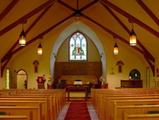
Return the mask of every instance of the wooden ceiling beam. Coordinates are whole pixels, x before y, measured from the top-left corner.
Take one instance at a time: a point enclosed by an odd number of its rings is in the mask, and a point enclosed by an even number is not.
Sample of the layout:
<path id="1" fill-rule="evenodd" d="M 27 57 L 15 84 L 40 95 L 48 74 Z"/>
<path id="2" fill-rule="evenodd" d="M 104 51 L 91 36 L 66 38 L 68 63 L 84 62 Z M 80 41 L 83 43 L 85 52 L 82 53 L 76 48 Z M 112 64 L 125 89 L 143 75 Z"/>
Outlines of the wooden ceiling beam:
<path id="1" fill-rule="evenodd" d="M 26 31 L 26 34 L 28 34 L 31 30 L 40 20 L 44 15 L 51 7 L 53 5 L 51 5 L 46 8 L 44 10 L 33 22 L 28 28 Z M 7 58 L 8 60 L 8 57 L 12 50 L 18 45 L 19 39 L 20 38 L 18 38 L 11 48 L 8 50 L 6 54 L 2 57 L 1 62 L 4 62 Z"/>
<path id="2" fill-rule="evenodd" d="M 1 30 L 0 31 L 0 36 L 1 36 L 9 31 L 15 27 L 19 24 L 24 23 L 26 20 L 27 22 L 27 18 L 28 19 L 34 15 L 38 13 L 45 8 L 51 5 L 51 3 L 52 5 L 55 0 L 48 0 L 48 1 L 44 3 L 30 12 L 25 15 L 12 23 L 6 27 Z"/>
<path id="3" fill-rule="evenodd" d="M 129 20 L 133 22 L 134 23 L 135 23 L 149 32 L 157 37 L 159 37 L 159 32 L 158 32 L 149 26 L 144 23 L 133 16 L 131 15 L 127 12 L 123 10 L 117 6 L 107 0 L 101 0 L 103 3 L 112 9 L 124 16 Z"/>
<path id="4" fill-rule="evenodd" d="M 136 0 L 137 2 L 140 6 L 140 8 L 141 6 L 143 10 L 152 18 L 155 23 L 159 26 L 159 20 L 156 16 L 150 9 L 150 8 L 147 7 L 145 3 L 141 0 Z"/>
<path id="5" fill-rule="evenodd" d="M 0 20 L 1 22 L 3 18 L 4 20 L 5 16 L 7 16 L 7 15 L 12 9 L 13 7 L 14 9 L 15 5 L 20 1 L 18 0 L 12 0 L 8 6 L 0 13 Z"/>
<path id="6" fill-rule="evenodd" d="M 100 0 L 94 0 L 83 7 L 79 9 L 77 7 L 76 9 L 70 6 L 64 2 L 60 0 L 58 0 L 58 2 L 67 8 L 77 13 L 80 13 L 91 6 L 99 1 Z M 77 2 L 78 2 L 78 1 L 77 0 Z"/>
<path id="7" fill-rule="evenodd" d="M 22 49 L 26 48 L 28 45 L 34 42 L 38 39 L 42 37 L 55 28 L 66 21 L 67 20 L 74 16 L 76 14 L 74 13 L 65 18 L 60 21 L 54 25 L 53 25 L 49 28 L 44 31 L 36 36 L 26 43 L 26 47 L 20 47 L 16 49 L 10 53 L 8 59 L 4 59 L 6 60 L 3 62 L 7 63 L 3 65 L 3 70 L 1 71 L 3 76 L 4 69 L 9 61 L 10 61 L 11 57 L 16 53 Z M 2 60 L 1 63 L 2 65 Z"/>
<path id="8" fill-rule="evenodd" d="M 110 34 L 114 37 L 118 38 L 120 41 L 124 42 L 124 43 L 129 45 L 129 42 L 125 39 L 116 33 L 114 32 L 102 25 L 97 22 L 89 17 L 83 14 L 82 15 L 83 17 L 95 24 L 106 31 L 106 32 Z M 154 66 L 147 58 L 145 59 L 151 67 L 151 69 L 153 73 L 153 75 L 155 75 Z M 145 57 L 144 52 L 140 49 L 138 47 L 134 46 L 135 47 L 131 47 L 133 48 L 139 52 Z"/>
<path id="9" fill-rule="evenodd" d="M 57 1 L 57 2 L 69 9 L 75 12 L 76 10 L 76 9 L 70 6 L 64 2 L 60 0 Z"/>
<path id="10" fill-rule="evenodd" d="M 26 47 L 28 46 L 28 45 L 32 43 L 38 39 L 42 37 L 48 33 L 52 30 L 56 28 L 58 26 L 65 22 L 67 20 L 74 16 L 74 13 L 65 18 L 60 21 L 54 25 L 44 31 L 36 36 L 26 43 Z M 15 54 L 15 53 L 24 48 L 26 48 L 24 47 L 20 47 L 15 50 L 11 52 L 11 55 Z"/>
<path id="11" fill-rule="evenodd" d="M 123 28 L 129 35 L 130 33 L 130 31 L 127 27 L 120 19 L 119 17 L 118 19 L 118 17 L 110 8 L 105 5 L 106 4 L 101 3 L 105 8 L 116 20 Z M 152 61 L 155 62 L 155 58 L 153 56 L 144 46 L 143 44 L 142 46 L 142 44 L 139 39 L 138 42 L 139 46 L 143 49 L 145 56 Z"/>
<path id="12" fill-rule="evenodd" d="M 148 60 L 147 59 L 146 55 L 145 58 L 150 66 L 153 74 L 154 77 L 155 75 L 155 65 L 153 64 Z"/>
<path id="13" fill-rule="evenodd" d="M 27 35 L 31 30 L 38 22 L 39 20 L 40 22 L 40 20 L 45 14 L 52 6 L 51 4 L 50 6 L 49 6 L 46 8 L 45 9 L 34 21 L 30 26 L 25 32 Z"/>
<path id="14" fill-rule="evenodd" d="M 5 63 L 1 65 L 1 76 L 2 78 L 3 74 L 5 68 L 9 61 L 9 59 L 6 60 L 8 61 L 3 62 Z M 10 55 L 10 57 L 11 57 L 11 56 Z"/>
<path id="15" fill-rule="evenodd" d="M 117 16 L 116 14 L 115 16 L 115 14 L 111 9 L 101 2 L 101 3 L 104 7 L 116 20 L 123 28 L 127 33 L 130 33 L 130 31 L 127 27 Z"/>
<path id="16" fill-rule="evenodd" d="M 83 14 L 82 15 L 83 17 L 95 24 L 106 31 L 106 32 L 110 34 L 114 37 L 119 39 L 121 41 L 128 45 L 129 45 L 129 42 L 125 39 L 116 33 L 112 31 L 108 28 L 102 25 L 89 17 L 87 15 Z M 142 54 L 143 54 L 143 51 L 137 47 L 136 46 L 132 47 L 135 49 Z"/>
<path id="17" fill-rule="evenodd" d="M 93 1 L 89 3 L 80 9 L 78 10 L 83 11 L 93 5 L 99 1 L 100 0 L 93 0 Z"/>

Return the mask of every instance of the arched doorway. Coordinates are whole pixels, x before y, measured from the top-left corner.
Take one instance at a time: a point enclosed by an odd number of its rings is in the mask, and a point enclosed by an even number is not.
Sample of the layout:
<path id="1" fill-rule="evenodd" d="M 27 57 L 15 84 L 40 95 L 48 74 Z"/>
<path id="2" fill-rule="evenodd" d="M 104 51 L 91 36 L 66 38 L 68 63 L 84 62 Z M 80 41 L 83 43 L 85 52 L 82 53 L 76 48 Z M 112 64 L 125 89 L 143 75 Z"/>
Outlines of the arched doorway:
<path id="1" fill-rule="evenodd" d="M 27 73 L 23 70 L 22 69 L 18 71 L 17 74 L 17 89 L 26 89 L 27 87 Z"/>

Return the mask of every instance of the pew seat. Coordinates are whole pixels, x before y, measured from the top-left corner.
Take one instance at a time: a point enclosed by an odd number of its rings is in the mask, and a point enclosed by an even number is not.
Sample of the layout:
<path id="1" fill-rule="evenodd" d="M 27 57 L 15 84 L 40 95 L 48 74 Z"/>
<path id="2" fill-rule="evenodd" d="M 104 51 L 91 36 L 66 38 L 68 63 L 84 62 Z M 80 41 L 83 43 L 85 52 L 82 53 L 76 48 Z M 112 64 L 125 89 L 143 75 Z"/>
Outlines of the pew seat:
<path id="1" fill-rule="evenodd" d="M 29 120 L 27 116 L 25 115 L 0 115 L 0 120 Z"/>
<path id="2" fill-rule="evenodd" d="M 124 120 L 159 120 L 159 114 L 126 114 Z"/>

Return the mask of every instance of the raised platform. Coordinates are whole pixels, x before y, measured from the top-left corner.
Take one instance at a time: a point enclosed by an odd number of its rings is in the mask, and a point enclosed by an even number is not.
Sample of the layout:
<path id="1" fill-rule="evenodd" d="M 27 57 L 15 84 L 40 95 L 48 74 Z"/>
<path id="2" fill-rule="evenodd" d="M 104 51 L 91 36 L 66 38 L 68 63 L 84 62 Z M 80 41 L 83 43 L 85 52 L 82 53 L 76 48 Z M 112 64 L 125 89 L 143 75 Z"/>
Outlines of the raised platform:
<path id="1" fill-rule="evenodd" d="M 91 83 L 96 84 L 97 82 L 97 77 L 93 75 L 64 75 L 60 76 L 61 77 L 57 80 L 59 81 L 64 80 L 66 81 L 66 84 L 73 84 L 75 80 L 81 80 L 83 84 L 86 84 Z"/>
<path id="2" fill-rule="evenodd" d="M 79 94 L 79 92 L 84 94 L 85 101 L 86 100 L 87 100 L 90 89 L 89 85 L 88 84 L 80 85 L 76 85 L 70 84 L 66 86 L 67 97 L 69 101 L 70 99 L 70 93 L 72 92 L 76 93 L 76 96 L 78 92 Z M 78 95 L 78 97 L 79 97 L 79 96 Z M 80 95 L 80 97 L 81 97 L 81 96 Z"/>

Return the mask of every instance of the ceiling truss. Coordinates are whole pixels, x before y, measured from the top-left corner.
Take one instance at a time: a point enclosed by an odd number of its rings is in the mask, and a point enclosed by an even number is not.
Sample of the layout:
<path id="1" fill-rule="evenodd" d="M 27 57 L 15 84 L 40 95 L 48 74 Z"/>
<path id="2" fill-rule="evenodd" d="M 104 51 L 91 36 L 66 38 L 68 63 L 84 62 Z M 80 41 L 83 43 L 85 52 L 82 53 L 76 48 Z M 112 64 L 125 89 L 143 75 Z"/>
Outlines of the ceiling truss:
<path id="1" fill-rule="evenodd" d="M 155 23 L 159 26 L 159 20 L 156 16 L 146 5 L 142 0 L 136 0 L 137 2 L 149 16 L 153 19 Z"/>
<path id="2" fill-rule="evenodd" d="M 135 17 L 131 15 L 117 6 L 107 0 L 101 0 L 103 3 L 117 12 L 124 16 L 130 21 L 137 24 L 138 25 L 148 31 L 152 34 L 156 36 L 157 37 L 159 37 L 159 32 L 158 32 L 152 28 L 141 21 Z"/>
<path id="3" fill-rule="evenodd" d="M 3 18 L 4 20 L 5 16 L 7 16 L 7 15 L 12 9 L 13 7 L 14 9 L 15 5 L 20 1 L 18 0 L 12 0 L 8 6 L 0 13 L 0 20 L 1 22 Z"/>
<path id="4" fill-rule="evenodd" d="M 46 2 L 41 5 L 30 12 L 17 20 L 6 27 L 1 30 L 0 31 L 0 36 L 1 36 L 9 31 L 18 25 L 26 22 L 27 20 L 28 19 L 42 10 L 47 7 L 51 5 L 51 3 L 52 5 L 55 0 L 50 0 Z"/>
<path id="5" fill-rule="evenodd" d="M 115 14 L 112 10 L 114 10 L 120 14 L 124 16 L 129 20 L 134 23 L 135 23 L 152 34 L 157 37 L 159 37 L 159 32 L 158 32 L 152 28 L 136 18 L 112 3 L 107 0 L 94 0 L 83 7 L 79 9 L 78 3 L 79 1 L 77 0 L 77 8 L 74 8 L 63 1 L 61 0 L 57 0 L 58 3 L 73 11 L 73 13 L 72 14 L 53 25 L 49 28 L 37 35 L 27 42 L 27 46 L 32 43 L 38 39 L 43 37 L 46 34 L 55 28 L 63 23 L 67 20 L 74 16 L 81 16 L 95 24 L 103 29 L 108 33 L 117 38 L 121 41 L 128 45 L 129 45 L 129 42 L 121 36 L 118 34 L 112 31 L 108 28 L 102 25 L 88 16 L 83 13 L 82 12 L 86 9 L 95 4 L 99 1 L 106 9 L 118 22 L 122 27 L 129 35 L 130 31 L 127 27 Z M 4 28 L 0 30 L 0 36 L 1 36 L 17 26 L 18 25 L 23 23 L 27 21 L 27 19 L 28 19 L 34 15 L 42 11 L 41 13 L 33 22 L 28 28 L 26 31 L 27 35 L 29 32 L 36 24 L 41 18 L 41 17 L 45 15 L 45 14 L 53 4 L 55 0 L 48 0 L 48 1 L 44 3 L 30 12 L 20 18 Z M 139 40 L 138 39 L 139 46 L 141 49 L 136 46 L 132 48 L 136 50 L 144 56 L 146 60 L 149 64 L 153 73 L 154 76 L 155 74 L 155 69 L 154 64 L 155 60 L 151 53 L 145 48 Z M 1 62 L 2 68 L 1 72 L 3 73 L 3 71 L 5 67 L 14 54 L 18 52 L 20 50 L 24 48 L 22 47 L 17 47 L 18 41 L 18 39 L 3 57 L 2 56 Z M 149 8 L 145 5 L 143 1 L 139 0 L 136 0 L 136 1 L 145 11 L 154 21 L 155 23 L 159 25 L 159 21 L 158 19 Z M 2 19 L 1 15 L 6 16 L 9 12 L 16 4 L 19 0 L 12 0 L 12 2 L 4 9 L 0 15 L 0 22 Z M 5 15 L 4 13 L 5 11 Z"/>
<path id="6" fill-rule="evenodd" d="M 142 53 L 145 58 L 145 59 L 148 63 L 153 71 L 154 71 L 154 66 L 155 68 L 154 64 L 155 60 L 151 53 L 143 46 L 139 39 L 138 40 L 138 44 L 142 49 L 143 53 Z M 116 20 L 123 28 L 129 35 L 130 33 L 130 31 L 126 26 L 115 14 L 110 8 L 105 5 L 106 4 L 101 3 L 106 9 Z"/>

